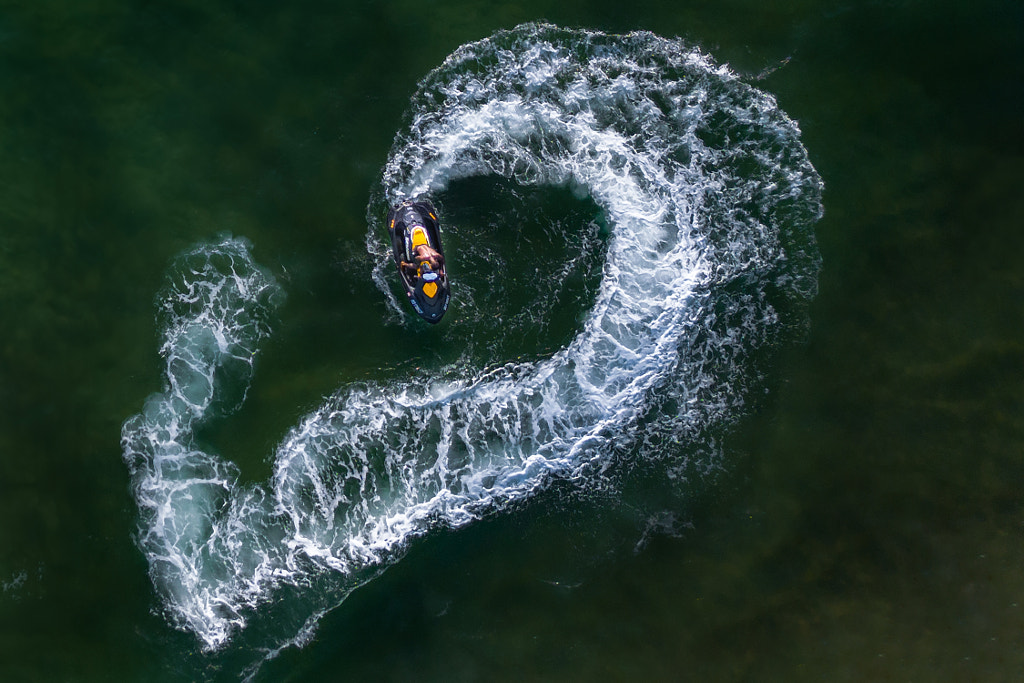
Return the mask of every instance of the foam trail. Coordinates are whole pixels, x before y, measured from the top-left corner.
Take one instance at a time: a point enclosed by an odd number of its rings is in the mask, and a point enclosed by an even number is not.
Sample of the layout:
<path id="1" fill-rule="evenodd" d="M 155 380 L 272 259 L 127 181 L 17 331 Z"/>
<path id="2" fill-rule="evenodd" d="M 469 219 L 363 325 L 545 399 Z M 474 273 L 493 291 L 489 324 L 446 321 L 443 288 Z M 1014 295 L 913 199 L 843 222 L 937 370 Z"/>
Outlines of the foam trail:
<path id="1" fill-rule="evenodd" d="M 220 647 L 282 586 L 305 590 L 321 575 L 337 578 L 301 622 L 303 629 L 376 571 L 398 560 L 413 540 L 438 526 L 459 527 L 531 495 L 559 476 L 585 487 L 601 482 L 616 440 L 651 441 L 662 431 L 692 435 L 738 411 L 744 399 L 743 358 L 772 339 L 781 322 L 774 304 L 800 303 L 813 294 L 818 263 L 811 227 L 820 214 L 821 183 L 799 141 L 799 130 L 771 100 L 695 50 L 648 33 L 615 36 L 529 24 L 459 49 L 420 84 L 406 129 L 397 137 L 378 192 L 370 203 L 368 249 L 383 260 L 387 251 L 380 216 L 387 203 L 426 192 L 440 193 L 456 178 L 493 174 L 529 185 L 567 185 L 590 196 L 605 214 L 612 232 L 599 291 L 577 337 L 546 359 L 400 387 L 377 383 L 345 387 L 288 433 L 276 451 L 272 479 L 262 486 L 240 486 L 235 466 L 196 448 L 192 435 L 198 422 L 237 405 L 245 393 L 218 407 L 228 373 L 244 388 L 280 290 L 237 239 L 199 247 L 177 266 L 165 296 L 167 387 L 124 425 L 122 441 L 141 515 L 139 543 L 149 560 L 154 582 L 176 622 L 196 633 L 210 649 Z M 293 633 L 264 648 L 274 653 Z"/>
<path id="2" fill-rule="evenodd" d="M 160 350 L 165 363 L 165 390 L 148 398 L 142 412 L 124 423 L 121 446 L 132 474 L 132 487 L 140 512 L 139 544 L 148 557 L 151 576 L 176 620 L 214 647 L 224 642 L 231 627 L 245 624 L 239 609 L 257 598 L 271 577 L 257 568 L 281 562 L 262 536 L 273 523 L 267 513 L 263 489 L 239 487 L 237 466 L 204 451 L 194 443 L 194 430 L 205 419 L 231 410 L 243 401 L 259 342 L 269 334 L 268 318 L 283 294 L 274 279 L 251 259 L 248 241 L 227 237 L 213 243 L 199 245 L 178 259 L 163 297 L 164 340 Z"/>

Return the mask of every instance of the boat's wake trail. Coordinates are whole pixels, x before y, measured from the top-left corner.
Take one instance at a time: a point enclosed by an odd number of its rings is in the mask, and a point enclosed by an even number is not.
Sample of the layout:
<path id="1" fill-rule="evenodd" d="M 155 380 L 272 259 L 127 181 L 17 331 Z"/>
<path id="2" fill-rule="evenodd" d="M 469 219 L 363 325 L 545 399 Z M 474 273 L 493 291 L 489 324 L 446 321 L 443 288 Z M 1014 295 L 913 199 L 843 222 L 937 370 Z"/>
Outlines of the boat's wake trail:
<path id="1" fill-rule="evenodd" d="M 659 433 L 698 434 L 710 424 L 734 417 L 743 401 L 743 359 L 772 339 L 816 288 L 817 255 L 811 230 L 821 211 L 819 179 L 808 160 L 796 127 L 767 96 L 683 44 L 645 33 L 616 36 L 528 24 L 459 49 L 421 83 L 406 130 L 398 136 L 370 210 L 369 249 L 384 261 L 387 241 L 379 217 L 387 202 L 443 189 L 455 178 L 495 174 L 525 184 L 561 184 L 588 195 L 604 211 L 611 233 L 600 289 L 579 333 L 567 346 L 541 361 L 472 372 L 446 382 L 409 388 L 373 383 L 344 388 L 291 431 L 277 448 L 272 479 L 261 485 L 240 485 L 235 466 L 196 446 L 195 426 L 240 404 L 281 288 L 252 259 L 245 241 L 233 239 L 198 246 L 175 263 L 163 297 L 166 388 L 124 425 L 122 443 L 140 513 L 140 541 L 158 591 L 177 624 L 196 633 L 209 648 L 219 648 L 276 594 L 315 593 L 303 609 L 289 611 L 297 633 L 380 569 L 398 560 L 411 541 L 437 526 L 457 527 L 528 497 L 555 478 L 571 478 L 582 488 L 600 481 L 611 461 L 612 439 L 656 444 Z M 263 644 L 272 650 L 285 640 L 280 635 Z"/>

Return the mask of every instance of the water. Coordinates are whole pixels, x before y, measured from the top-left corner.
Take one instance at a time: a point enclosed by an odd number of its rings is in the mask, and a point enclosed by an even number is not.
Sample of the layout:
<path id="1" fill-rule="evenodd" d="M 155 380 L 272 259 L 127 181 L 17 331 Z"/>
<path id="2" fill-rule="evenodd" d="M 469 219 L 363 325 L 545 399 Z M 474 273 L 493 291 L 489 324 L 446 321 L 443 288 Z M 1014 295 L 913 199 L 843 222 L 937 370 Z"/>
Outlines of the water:
<path id="1" fill-rule="evenodd" d="M 570 246 L 563 270 L 572 270 L 581 252 L 597 251 L 605 256 L 601 282 L 575 339 L 541 360 L 509 363 L 493 353 L 463 355 L 441 371 L 411 373 L 401 380 L 344 387 L 285 436 L 274 457 L 273 476 L 265 486 L 239 487 L 237 467 L 197 445 L 196 426 L 240 406 L 252 374 L 254 361 L 281 287 L 253 261 L 247 243 L 230 237 L 197 247 L 173 266 L 162 304 L 167 386 L 124 426 L 122 442 L 141 516 L 140 543 L 158 592 L 176 624 L 195 633 L 210 651 L 222 648 L 282 590 L 297 589 L 309 607 L 288 607 L 301 618 L 288 638 L 281 639 L 282 617 L 272 617 L 278 631 L 258 649 L 275 655 L 284 644 L 306 640 L 324 614 L 370 577 L 399 561 L 415 539 L 437 528 L 456 528 L 511 508 L 542 491 L 557 477 L 584 490 L 604 485 L 616 449 L 633 451 L 632 458 L 670 461 L 662 477 L 713 466 L 686 460 L 716 456 L 701 435 L 742 410 L 742 362 L 781 322 L 770 299 L 806 298 L 814 292 L 818 259 L 809 227 L 820 214 L 820 182 L 798 141 L 798 129 L 768 98 L 684 44 L 643 33 L 620 37 L 531 24 L 461 48 L 419 85 L 409 131 L 399 135 L 383 174 L 382 201 L 371 200 L 367 244 L 377 263 L 373 273 L 399 322 L 404 312 L 386 284 L 387 251 L 379 215 L 392 203 L 429 192 L 445 207 L 447 184 L 465 177 L 500 176 L 522 185 L 566 186 L 601 209 L 610 234 L 606 250 L 595 237 L 579 241 L 580 225 L 559 221 L 543 225 L 553 240 Z M 463 349 L 481 336 L 516 339 L 545 319 L 503 319 L 501 285 L 496 303 L 471 286 L 460 288 L 456 320 L 441 334 L 449 347 Z M 505 271 L 486 233 L 453 252 L 479 258 L 485 271 Z M 693 443 L 674 452 L 635 447 L 664 434 Z M 536 314 L 561 292 L 541 284 L 525 306 Z M 519 217 L 502 215 L 495 232 L 520 232 Z M 477 321 L 497 311 L 501 329 Z M 531 267 L 526 256 L 507 269 Z"/>
<path id="2" fill-rule="evenodd" d="M 1019 343 L 1020 276 L 1001 254 L 1014 253 L 1019 96 L 1009 85 L 1020 69 L 1020 12 L 995 3 L 972 12 L 877 6 L 765 9 L 523 8 L 503 17 L 454 7 L 250 8 L 12 8 L 2 37 L 4 102 L 3 311 L 18 311 L 4 354 L 4 469 L 2 579 L 5 667 L 15 680 L 369 678 L 621 677 L 1014 679 L 1019 671 Z M 441 208 L 455 297 L 444 324 L 428 330 L 397 299 L 381 223 L 389 201 L 428 191 Z M 936 47 L 984 35 L 985 50 L 958 57 Z M 959 226 L 979 218 L 992 229 L 964 240 Z M 495 32 L 541 15 L 555 22 Z"/>

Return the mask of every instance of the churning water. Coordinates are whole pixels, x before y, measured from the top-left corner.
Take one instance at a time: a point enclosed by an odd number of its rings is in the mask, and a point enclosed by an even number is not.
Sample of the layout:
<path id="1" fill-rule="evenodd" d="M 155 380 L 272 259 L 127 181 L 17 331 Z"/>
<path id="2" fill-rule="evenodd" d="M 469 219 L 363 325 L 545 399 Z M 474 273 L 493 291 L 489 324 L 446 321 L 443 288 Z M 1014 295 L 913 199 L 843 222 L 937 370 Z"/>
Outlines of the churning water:
<path id="1" fill-rule="evenodd" d="M 750 356 L 802 321 L 801 304 L 814 295 L 819 262 L 811 228 L 821 213 L 821 183 L 800 142 L 798 127 L 764 94 L 686 44 L 647 33 L 615 35 L 529 24 L 459 48 L 422 81 L 369 204 L 367 246 L 377 265 L 373 272 L 391 317 L 410 315 L 392 294 L 383 215 L 389 203 L 424 194 L 437 197 L 465 178 L 496 177 L 527 187 L 561 187 L 594 203 L 603 216 L 597 223 L 550 220 L 544 233 L 573 245 L 562 272 L 587 254 L 603 256 L 600 279 L 572 341 L 538 359 L 479 367 L 463 365 L 413 383 L 372 382 L 343 387 L 284 436 L 276 451 L 271 479 L 261 484 L 242 484 L 237 466 L 198 445 L 196 428 L 240 406 L 284 291 L 273 275 L 253 260 L 247 240 L 229 237 L 196 246 L 173 263 L 159 299 L 167 382 L 123 428 L 122 444 L 140 514 L 138 542 L 170 619 L 215 650 L 243 631 L 269 634 L 256 646 L 270 656 L 289 643 L 302 643 L 325 612 L 339 605 L 352 590 L 395 562 L 426 532 L 501 513 L 561 478 L 580 488 L 605 486 L 624 454 L 666 460 L 666 470 L 712 465 L 683 461 L 662 436 L 693 440 L 742 413 Z M 445 323 L 471 344 L 483 294 L 459 290 L 458 266 L 452 265 L 454 299 Z M 464 254 L 448 252 L 450 264 L 484 262 L 487 246 L 467 242 Z M 558 288 L 538 286 L 531 309 L 543 311 Z M 499 329 L 511 339 L 521 332 L 514 317 Z M 265 628 L 269 615 L 290 634 Z"/>

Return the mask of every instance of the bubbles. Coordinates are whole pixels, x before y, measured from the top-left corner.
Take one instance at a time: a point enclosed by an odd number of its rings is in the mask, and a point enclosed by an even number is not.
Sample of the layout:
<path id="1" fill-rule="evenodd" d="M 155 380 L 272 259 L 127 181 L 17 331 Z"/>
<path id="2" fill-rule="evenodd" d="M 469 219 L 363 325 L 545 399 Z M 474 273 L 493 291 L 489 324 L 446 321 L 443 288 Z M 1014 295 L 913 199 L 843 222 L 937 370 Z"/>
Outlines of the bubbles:
<path id="1" fill-rule="evenodd" d="M 238 612 L 243 605 L 255 602 L 268 583 L 259 567 L 271 562 L 273 547 L 259 536 L 267 513 L 260 502 L 265 496 L 260 488 L 239 488 L 236 465 L 203 451 L 194 443 L 194 430 L 201 421 L 236 408 L 244 399 L 259 342 L 269 334 L 269 317 L 284 295 L 273 278 L 252 260 L 249 244 L 244 239 L 225 237 L 213 243 L 198 245 L 175 262 L 160 305 L 164 334 L 160 352 L 165 362 L 165 390 L 148 398 L 141 413 L 126 422 L 122 430 L 122 449 L 132 474 L 132 487 L 140 513 L 139 545 L 148 557 L 152 579 L 177 623 L 195 632 L 209 647 L 224 643 L 231 626 L 245 624 Z"/>
<path id="2" fill-rule="evenodd" d="M 293 630 L 259 646 L 271 654 L 313 628 L 318 618 L 432 529 L 459 527 L 507 509 L 561 478 L 581 487 L 601 486 L 622 444 L 645 443 L 644 457 L 665 457 L 660 444 L 692 438 L 736 415 L 743 406 L 748 358 L 802 318 L 800 307 L 814 291 L 818 260 L 811 229 L 821 210 L 821 183 L 799 141 L 799 131 L 767 95 L 748 86 L 695 50 L 645 32 L 620 36 L 528 24 L 460 48 L 422 82 L 368 209 L 368 250 L 378 258 L 377 283 L 401 316 L 386 281 L 386 232 L 380 220 L 389 203 L 428 192 L 458 196 L 458 184 L 495 176 L 508 187 L 560 187 L 593 203 L 601 218 L 578 212 L 542 219 L 541 235 L 573 241 L 563 272 L 601 270 L 600 283 L 584 292 L 589 308 L 564 346 L 525 360 L 461 368 L 440 378 L 420 377 L 403 386 L 371 382 L 343 387 L 287 434 L 276 451 L 272 478 L 264 485 L 242 486 L 234 465 L 200 449 L 192 438 L 196 424 L 236 408 L 244 399 L 259 344 L 266 337 L 281 288 L 252 259 L 245 241 L 228 239 L 195 248 L 174 266 L 162 302 L 167 387 L 124 425 L 122 441 L 140 511 L 139 543 L 148 558 L 154 583 L 177 624 L 196 633 L 208 648 L 218 648 L 266 608 L 272 594 L 312 594 L 305 607 L 294 609 Z M 478 284 L 465 302 L 454 301 L 448 317 L 480 321 L 485 287 Z M 448 249 L 461 240 L 467 268 L 488 262 L 488 244 L 474 245 L 455 226 Z M 520 309 L 551 313 L 567 289 L 538 287 L 539 306 L 520 304 Z"/>

